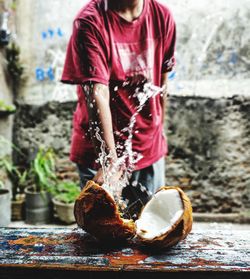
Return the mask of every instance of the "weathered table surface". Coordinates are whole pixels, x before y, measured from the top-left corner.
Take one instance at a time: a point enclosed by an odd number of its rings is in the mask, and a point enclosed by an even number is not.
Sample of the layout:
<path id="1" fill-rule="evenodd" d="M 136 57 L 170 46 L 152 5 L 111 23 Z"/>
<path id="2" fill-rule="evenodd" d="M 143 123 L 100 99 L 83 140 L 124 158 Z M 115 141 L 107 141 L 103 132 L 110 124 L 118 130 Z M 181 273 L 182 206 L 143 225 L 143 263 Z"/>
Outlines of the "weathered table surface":
<path id="1" fill-rule="evenodd" d="M 218 230 L 194 231 L 183 241 L 175 247 L 158 254 L 143 250 L 131 245 L 120 247 L 105 247 L 99 244 L 87 234 L 78 229 L 41 229 L 21 228 L 15 229 L 1 228 L 0 233 L 0 278 L 30 278 L 36 276 L 36 278 L 67 278 L 73 274 L 75 278 L 84 278 L 95 278 L 105 276 L 115 278 L 128 276 L 135 278 L 142 276 L 146 278 L 180 278 L 191 272 L 193 278 L 211 278 L 211 274 L 214 278 L 250 278 L 250 231 L 222 231 Z"/>

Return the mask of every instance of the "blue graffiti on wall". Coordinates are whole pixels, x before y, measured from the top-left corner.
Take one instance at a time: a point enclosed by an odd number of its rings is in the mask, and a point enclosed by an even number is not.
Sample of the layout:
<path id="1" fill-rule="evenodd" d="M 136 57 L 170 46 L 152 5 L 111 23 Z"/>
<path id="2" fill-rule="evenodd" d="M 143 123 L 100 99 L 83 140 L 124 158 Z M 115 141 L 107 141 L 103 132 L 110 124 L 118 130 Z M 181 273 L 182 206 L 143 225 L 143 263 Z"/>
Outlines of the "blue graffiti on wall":
<path id="1" fill-rule="evenodd" d="M 44 81 L 45 79 L 49 79 L 50 81 L 54 81 L 55 79 L 54 71 L 53 71 L 52 67 L 50 67 L 46 70 L 42 68 L 38 67 L 35 72 L 36 74 L 36 80 L 39 81 Z"/>
<path id="2" fill-rule="evenodd" d="M 64 34 L 61 29 L 61 28 L 54 29 L 50 28 L 48 30 L 44 31 L 41 32 L 41 35 L 43 40 L 55 38 L 56 36 L 61 37 L 65 36 L 64 35 Z"/>
<path id="3" fill-rule="evenodd" d="M 37 67 L 35 70 L 35 76 L 37 81 L 43 81 L 48 80 L 53 81 L 56 79 L 55 74 L 55 64 L 54 66 L 52 62 L 52 65 L 48 67 L 50 68 L 41 67 Z M 51 39 L 62 38 L 64 35 L 64 33 L 60 27 L 56 28 L 48 28 L 48 29 L 41 32 L 41 36 L 44 41 L 47 40 Z"/>

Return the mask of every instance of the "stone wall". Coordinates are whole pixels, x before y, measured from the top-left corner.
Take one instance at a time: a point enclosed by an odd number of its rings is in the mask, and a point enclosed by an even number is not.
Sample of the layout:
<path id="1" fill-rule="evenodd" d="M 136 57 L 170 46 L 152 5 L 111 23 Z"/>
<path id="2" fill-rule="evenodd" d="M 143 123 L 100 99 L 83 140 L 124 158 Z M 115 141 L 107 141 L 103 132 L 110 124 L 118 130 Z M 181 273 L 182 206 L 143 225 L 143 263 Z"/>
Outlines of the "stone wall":
<path id="1" fill-rule="evenodd" d="M 218 99 L 183 97 L 170 97 L 168 107 L 168 129 L 169 155 L 166 162 L 166 182 L 170 185 L 180 185 L 191 197 L 195 212 L 219 212 L 224 213 L 237 212 L 250 207 L 250 99 L 239 97 L 227 99 Z M 25 155 L 24 159 L 15 153 L 15 162 L 24 163 L 33 157 L 35 152 L 39 146 L 53 147 L 60 158 L 67 162 L 69 150 L 72 119 L 72 115 L 75 107 L 75 102 L 62 103 L 52 102 L 41 106 L 27 105 L 21 105 L 15 118 L 14 137 L 14 142 L 22 151 Z M 68 162 L 69 166 L 73 165 Z"/>
<path id="2" fill-rule="evenodd" d="M 250 207 L 250 103 L 250 99 L 237 97 L 229 99 L 221 99 L 193 98 L 189 97 L 183 98 L 174 97 L 170 99 L 168 120 L 169 126 L 168 132 L 169 148 L 169 155 L 167 160 L 166 169 L 167 184 L 181 185 L 184 189 L 186 188 L 192 198 L 195 212 L 219 212 L 223 213 L 238 212 L 244 207 Z"/>
<path id="3" fill-rule="evenodd" d="M 20 151 L 25 155 L 21 156 L 17 153 L 14 154 L 16 164 L 26 164 L 34 157 L 39 147 L 52 147 L 60 158 L 68 157 L 70 146 L 70 138 L 72 123 L 72 116 L 76 103 L 72 102 L 64 103 L 53 102 L 42 105 L 20 105 L 18 108 L 15 119 L 13 141 L 15 145 L 19 147 Z"/>

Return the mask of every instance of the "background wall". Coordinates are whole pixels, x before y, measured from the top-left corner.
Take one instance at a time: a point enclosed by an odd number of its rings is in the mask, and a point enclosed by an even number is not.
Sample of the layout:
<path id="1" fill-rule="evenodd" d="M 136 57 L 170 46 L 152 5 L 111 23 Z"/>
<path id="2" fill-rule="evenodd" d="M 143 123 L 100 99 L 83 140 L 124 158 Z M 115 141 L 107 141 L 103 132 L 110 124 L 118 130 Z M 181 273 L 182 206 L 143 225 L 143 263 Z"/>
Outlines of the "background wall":
<path id="1" fill-rule="evenodd" d="M 170 94 L 217 97 L 238 95 L 249 95 L 248 85 L 250 78 L 249 70 L 250 64 L 250 35 L 248 31 L 250 27 L 250 0 L 237 1 L 231 0 L 202 0 L 198 1 L 192 0 L 159 0 L 167 4 L 173 13 L 177 24 L 177 68 L 170 76 Z M 75 91 L 74 87 L 60 84 L 59 81 L 64 61 L 66 46 L 72 30 L 72 21 L 79 9 L 87 2 L 86 0 L 62 1 L 58 0 L 48 1 L 17 0 L 17 38 L 22 48 L 23 60 L 27 69 L 28 82 L 21 95 L 24 102 L 29 103 L 40 103 L 52 100 L 67 101 L 75 98 Z"/>
<path id="2" fill-rule="evenodd" d="M 168 3 L 176 19 L 178 36 L 177 47 L 177 60 L 176 77 L 172 84 L 171 91 L 176 94 L 187 95 L 207 96 L 216 98 L 224 96 L 243 95 L 250 95 L 248 87 L 250 79 L 249 69 L 250 65 L 250 33 L 247 31 L 250 27 L 250 1 L 217 0 L 204 0 L 198 1 L 192 0 L 180 1 L 168 0 L 163 2 Z"/>
<path id="3" fill-rule="evenodd" d="M 250 96 L 249 88 L 250 82 L 250 32 L 250 0 L 237 1 L 233 0 L 181 0 L 160 0 L 171 8 L 177 23 L 177 67 L 169 76 L 169 89 L 171 96 L 168 109 L 168 136 L 170 151 L 166 166 L 166 176 L 168 184 L 181 185 L 190 195 L 196 212 L 238 212 L 249 208 L 250 186 L 250 144 L 249 140 Z M 22 60 L 26 67 L 27 82 L 19 96 L 20 107 L 15 119 L 14 140 L 31 159 L 38 145 L 53 146 L 61 158 L 68 159 L 72 116 L 75 106 L 76 95 L 74 86 L 67 86 L 59 83 L 65 56 L 66 46 L 71 33 L 73 18 L 86 1 L 82 0 L 67 1 L 17 0 L 17 39 L 22 49 Z M 16 155 L 15 161 L 21 161 Z"/>
<path id="4" fill-rule="evenodd" d="M 31 103 L 43 103 L 52 100 L 58 100 L 63 101 L 71 99 L 75 99 L 75 88 L 72 86 L 63 85 L 59 82 L 65 57 L 67 43 L 71 33 L 73 19 L 77 12 L 86 1 L 75 0 L 73 1 L 47 1 L 17 0 L 17 27 L 18 41 L 22 49 L 23 57 L 23 62 L 26 67 L 26 74 L 28 78 L 27 83 L 20 95 L 20 102 Z"/>
<path id="5" fill-rule="evenodd" d="M 0 101 L 2 101 L 6 104 L 9 105 L 13 103 L 13 97 L 12 90 L 8 76 L 7 68 L 6 53 L 5 48 L 3 47 L 1 48 L 0 49 Z M 11 116 L 6 116 L 4 117 L 0 117 L 0 137 L 4 137 L 7 140 L 11 141 L 12 139 L 12 129 L 13 117 Z M 7 1 L 0 1 L 0 29 L 2 26 L 3 22 L 3 18 L 2 16 L 3 12 L 11 6 L 12 2 L 13 1 L 9 0 Z M 11 146 L 4 143 L 0 140 L 0 159 L 4 156 L 12 154 L 11 153 Z M 9 25 L 8 27 L 12 32 L 15 31 L 14 28 L 13 22 L 14 14 L 11 15 L 12 19 L 9 21 Z"/>
<path id="6" fill-rule="evenodd" d="M 168 116 L 169 122 L 168 137 L 170 154 L 167 158 L 166 167 L 166 179 L 168 185 L 179 185 L 186 189 L 192 198 L 194 209 L 197 212 L 219 212 L 223 213 L 240 212 L 245 209 L 250 207 L 250 98 L 238 97 L 223 99 L 217 99 L 185 97 L 172 97 L 169 101 Z"/>

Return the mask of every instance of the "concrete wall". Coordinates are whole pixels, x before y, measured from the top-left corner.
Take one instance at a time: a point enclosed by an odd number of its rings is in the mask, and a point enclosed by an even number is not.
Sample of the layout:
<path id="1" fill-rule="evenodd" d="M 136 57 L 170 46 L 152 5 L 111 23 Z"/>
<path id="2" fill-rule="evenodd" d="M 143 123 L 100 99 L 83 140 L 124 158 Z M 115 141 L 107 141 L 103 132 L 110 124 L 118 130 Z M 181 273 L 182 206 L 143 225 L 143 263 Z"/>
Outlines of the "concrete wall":
<path id="1" fill-rule="evenodd" d="M 212 97 L 231 96 L 236 94 L 249 95 L 250 76 L 249 71 L 250 36 L 248 31 L 250 27 L 249 15 L 250 11 L 250 0 L 237 1 L 231 0 L 202 0 L 198 1 L 192 0 L 179 1 L 173 0 L 159 0 L 169 6 L 173 13 L 177 24 L 177 65 L 174 76 L 171 76 L 170 87 L 170 94 L 206 96 Z M 18 40 L 22 48 L 22 56 L 27 69 L 28 82 L 22 93 L 22 102 L 37 104 L 52 100 L 65 101 L 75 99 L 75 91 L 74 87 L 60 84 L 59 81 L 63 65 L 66 48 L 72 29 L 72 21 L 77 12 L 87 1 L 83 0 L 66 1 L 56 0 L 51 1 L 41 0 L 17 0 L 17 30 Z"/>
<path id="2" fill-rule="evenodd" d="M 5 64 L 4 51 L 0 52 L 0 100 L 3 100 L 5 104 L 12 104 L 13 100 L 12 92 L 10 87 L 8 86 L 6 78 L 6 69 Z M 7 140 L 11 142 L 12 141 L 13 117 L 14 116 L 7 116 L 3 117 L 0 117 L 0 137 L 2 136 L 3 137 Z M 11 154 L 11 147 L 10 145 L 6 145 L 6 143 L 1 143 L 1 139 L 0 141 L 0 158 L 5 157 L 3 156 Z"/>
<path id="3" fill-rule="evenodd" d="M 0 100 L 4 102 L 4 103 L 8 105 L 12 105 L 14 101 L 12 89 L 10 82 L 10 78 L 9 74 L 7 70 L 6 55 L 6 47 L 2 47 L 0 50 Z M 9 115 L 10 116 L 0 116 L 0 159 L 7 156 L 11 156 L 12 152 L 12 148 L 11 144 L 12 140 L 13 122 L 14 117 Z M 13 35 L 15 32 L 15 24 L 14 26 L 15 15 L 11 9 L 12 0 L 6 0 L 0 2 L 0 28 L 2 28 L 2 13 L 8 10 L 9 12 L 8 28 Z M 12 188 L 11 182 L 8 178 L 6 171 L 4 169 L 0 169 L 0 180 L 4 183 L 4 187 L 10 189 Z"/>
<path id="4" fill-rule="evenodd" d="M 238 95 L 249 96 L 250 72 L 250 34 L 248 31 L 250 27 L 250 1 L 246 0 L 237 1 L 231 0 L 202 0 L 198 1 L 192 0 L 181 1 L 169 0 L 161 0 L 170 6 L 176 19 L 177 27 L 177 51 L 176 55 L 177 59 L 176 76 L 174 80 L 170 83 L 170 93 L 181 95 L 203 96 L 217 98 Z"/>
<path id="5" fill-rule="evenodd" d="M 23 61 L 26 66 L 26 71 L 28 79 L 27 83 L 20 96 L 20 101 L 28 103 L 43 103 L 52 100 L 59 100 L 63 101 L 75 98 L 75 88 L 72 86 L 63 85 L 59 82 L 65 57 L 66 47 L 68 41 L 72 30 L 72 21 L 77 12 L 86 1 L 79 0 L 69 1 L 63 1 L 55 0 L 51 1 L 35 0 L 17 0 L 17 26 L 18 40 L 22 49 L 22 55 Z"/>
<path id="6" fill-rule="evenodd" d="M 2 47 L 0 50 L 0 100 L 4 101 L 5 104 L 9 105 L 13 103 L 13 94 L 7 69 L 6 56 L 6 50 L 5 52 L 6 47 Z M 6 116 L 4 117 L 0 117 L 0 136 L 11 142 L 12 140 L 13 118 L 13 116 Z M 2 13 L 7 10 L 9 10 L 10 14 L 8 22 L 8 28 L 12 33 L 15 32 L 13 23 L 15 15 L 11 12 L 10 8 L 13 0 L 7 0 L 0 3 L 0 29 L 2 25 Z M 11 146 L 0 140 L 0 158 L 11 154 L 12 150 Z"/>

